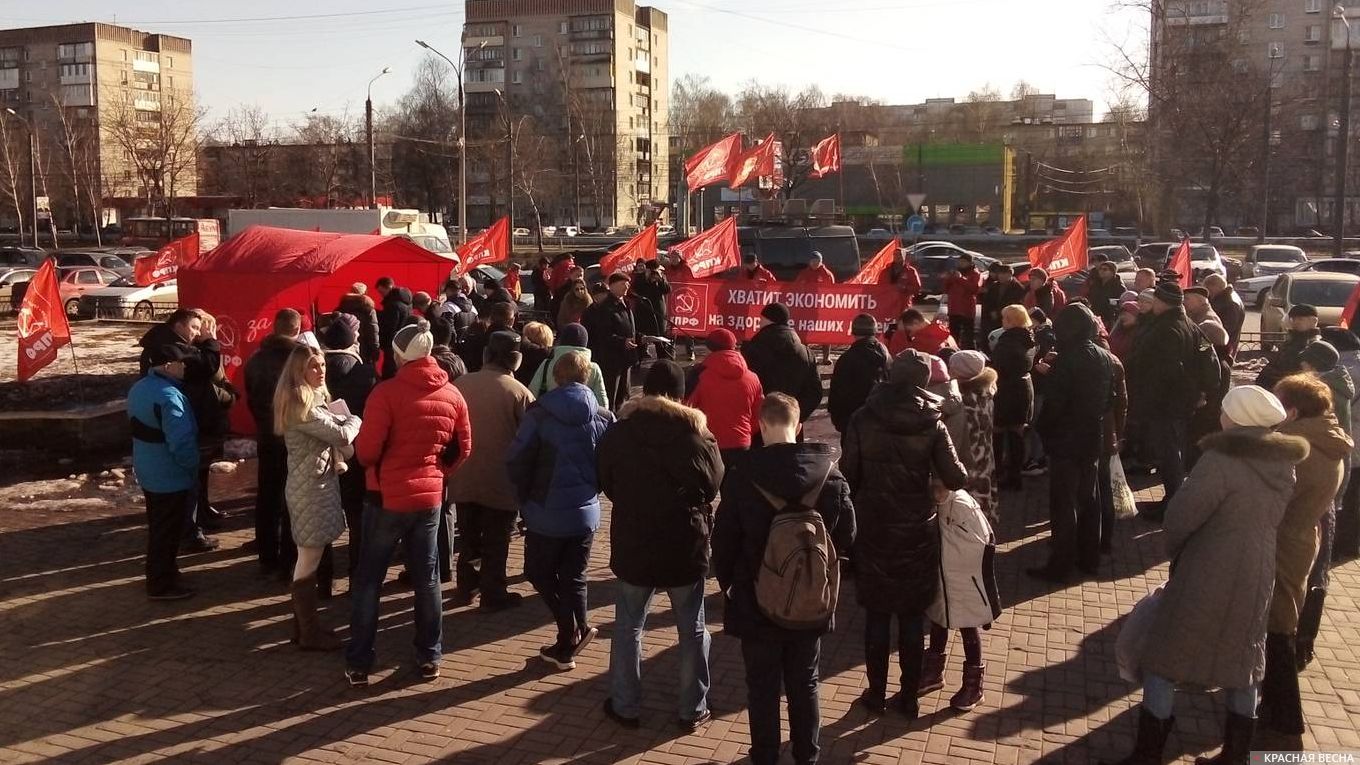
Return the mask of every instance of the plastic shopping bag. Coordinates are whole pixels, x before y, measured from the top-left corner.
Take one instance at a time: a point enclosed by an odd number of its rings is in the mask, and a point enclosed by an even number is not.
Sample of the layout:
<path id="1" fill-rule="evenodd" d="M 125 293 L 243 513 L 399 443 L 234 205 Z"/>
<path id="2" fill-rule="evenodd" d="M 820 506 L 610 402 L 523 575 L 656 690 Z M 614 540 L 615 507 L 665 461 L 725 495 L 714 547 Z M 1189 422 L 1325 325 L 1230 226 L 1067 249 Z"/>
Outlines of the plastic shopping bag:
<path id="1" fill-rule="evenodd" d="M 1114 503 L 1114 513 L 1116 518 L 1121 519 L 1133 517 L 1137 514 L 1136 502 L 1133 492 L 1128 483 L 1122 464 L 1120 456 L 1116 454 L 1111 458 L 1110 469 L 1111 484 Z"/>

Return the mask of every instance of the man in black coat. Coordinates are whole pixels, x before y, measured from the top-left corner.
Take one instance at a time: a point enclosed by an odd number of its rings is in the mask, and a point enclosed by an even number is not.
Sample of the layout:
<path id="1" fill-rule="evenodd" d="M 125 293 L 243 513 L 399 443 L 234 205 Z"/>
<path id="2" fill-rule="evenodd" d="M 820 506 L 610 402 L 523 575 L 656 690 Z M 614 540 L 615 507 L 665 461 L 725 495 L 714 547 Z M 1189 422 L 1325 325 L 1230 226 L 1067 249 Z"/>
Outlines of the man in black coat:
<path id="1" fill-rule="evenodd" d="M 608 278 L 608 294 L 601 300 L 588 308 L 583 315 L 582 324 L 587 328 L 592 359 L 600 368 L 611 410 L 617 411 L 628 398 L 631 391 L 630 371 L 638 362 L 638 334 L 633 312 L 625 298 L 629 290 L 630 280 L 626 275 L 617 273 Z"/>
<path id="2" fill-rule="evenodd" d="M 1085 288 L 1085 295 L 1091 305 L 1094 314 L 1101 319 L 1107 330 L 1112 330 L 1118 314 L 1119 300 L 1126 290 L 1122 280 L 1118 274 L 1117 265 L 1109 260 L 1096 265 L 1090 272 Z"/>
<path id="3" fill-rule="evenodd" d="M 635 268 L 632 284 L 632 295 L 635 301 L 634 310 L 638 333 L 643 336 L 670 337 L 668 317 L 668 296 L 671 292 L 671 286 L 660 268 L 658 260 L 650 260 L 641 268 Z M 665 343 L 655 343 L 657 358 L 674 358 L 673 344 Z"/>
<path id="4" fill-rule="evenodd" d="M 359 344 L 361 357 L 370 364 L 376 364 L 380 357 L 381 350 L 376 306 L 371 298 L 366 294 L 367 286 L 361 282 L 357 282 L 351 286 L 351 292 L 343 296 L 338 303 L 338 310 L 355 317 L 359 323 Z"/>
<path id="5" fill-rule="evenodd" d="M 983 288 L 980 298 L 981 316 L 979 327 L 980 347 L 987 351 L 989 347 L 989 334 L 1002 326 L 1001 312 L 1006 306 L 1014 304 L 1023 304 L 1027 289 L 1015 279 L 1011 265 L 997 261 L 989 267 L 989 277 Z"/>
<path id="6" fill-rule="evenodd" d="M 516 305 L 512 302 L 499 302 L 491 305 L 484 316 L 469 328 L 464 339 L 458 346 L 458 355 L 462 360 L 467 372 L 475 372 L 481 370 L 485 349 L 492 334 L 498 331 L 515 331 Z"/>
<path id="7" fill-rule="evenodd" d="M 1228 335 L 1228 346 L 1230 355 L 1235 356 L 1246 314 L 1245 306 L 1241 298 L 1222 276 L 1214 273 L 1204 279 L 1203 285 L 1210 295 L 1210 307 L 1219 317 Z"/>
<path id="8" fill-rule="evenodd" d="M 257 496 L 255 514 L 255 529 L 258 559 L 263 573 L 291 581 L 297 551 L 291 535 L 291 527 L 284 501 L 284 493 L 287 470 L 287 454 L 282 435 L 274 431 L 273 405 L 274 393 L 288 358 L 296 346 L 301 329 L 301 315 L 294 309 L 282 309 L 275 315 L 272 334 L 263 339 L 259 347 L 246 363 L 244 371 L 247 404 L 256 425 L 258 442 L 257 463 Z"/>
<path id="9" fill-rule="evenodd" d="M 821 404 L 823 396 L 823 386 L 814 354 L 801 340 L 789 324 L 790 318 L 787 307 L 779 303 L 770 303 L 761 311 L 762 327 L 751 340 L 742 345 L 741 352 L 750 370 L 757 375 L 765 393 L 781 392 L 797 400 L 802 421 L 806 421 Z"/>
<path id="10" fill-rule="evenodd" d="M 875 385 L 887 379 L 890 360 L 887 350 L 877 337 L 878 323 L 870 314 L 860 314 L 853 319 L 851 329 L 854 342 L 838 359 L 834 367 L 830 383 L 827 407 L 832 423 L 838 433 L 844 433 L 853 414 L 864 405 Z"/>
<path id="11" fill-rule="evenodd" d="M 1045 378 L 1045 402 L 1035 425 L 1050 461 L 1050 553 L 1047 565 L 1027 570 L 1030 575 L 1052 581 L 1064 581 L 1074 564 L 1087 574 L 1095 574 L 1099 566 L 1101 525 L 1097 477 L 1104 432 L 1104 419 L 1113 399 L 1113 363 L 1108 353 L 1096 345 L 1096 318 L 1085 305 L 1071 303 L 1060 312 L 1054 323 L 1058 352 L 1051 365 L 1041 361 L 1037 367 Z"/>
<path id="12" fill-rule="evenodd" d="M 386 380 L 395 375 L 397 368 L 396 360 L 391 344 L 397 332 L 403 327 L 412 322 L 413 296 L 409 289 L 395 286 L 391 277 L 383 277 L 378 280 L 376 287 L 382 298 L 382 307 L 378 314 L 379 338 L 382 354 L 381 377 Z"/>
<path id="13" fill-rule="evenodd" d="M 760 424 L 764 446 L 748 453 L 746 461 L 725 480 L 712 539 L 713 569 L 725 598 L 724 631 L 740 639 L 746 674 L 751 742 L 750 757 L 753 765 L 775 765 L 780 755 L 780 705 L 781 685 L 788 700 L 791 749 L 795 762 L 808 763 L 817 760 L 820 722 L 818 700 L 820 640 L 832 624 L 797 631 L 775 625 L 762 612 L 756 600 L 755 583 L 776 511 L 760 490 L 789 503 L 801 503 L 826 475 L 814 504 L 839 555 L 846 555 L 856 538 L 855 512 L 847 482 L 837 469 L 829 444 L 794 442 L 801 418 L 796 400 L 782 393 L 767 395 L 761 409 Z"/>
<path id="14" fill-rule="evenodd" d="M 1304 303 L 1292 306 L 1287 316 L 1288 326 L 1286 341 L 1279 346 L 1270 362 L 1258 375 L 1255 384 L 1268 390 L 1273 390 L 1275 384 L 1284 378 L 1301 370 L 1301 359 L 1304 349 L 1321 338 L 1318 313 L 1316 307 Z"/>
<path id="15" fill-rule="evenodd" d="M 967 478 L 939 409 L 941 399 L 925 390 L 930 378 L 929 356 L 909 348 L 894 359 L 888 382 L 876 388 L 863 408 L 855 413 L 844 436 L 840 466 L 853 493 L 859 532 L 853 553 L 857 600 L 866 612 L 864 636 L 868 685 L 859 702 L 874 714 L 885 711 L 892 619 L 898 620 L 902 692 L 897 703 L 908 719 L 915 718 L 919 710 L 916 691 L 920 681 L 925 611 L 934 600 L 938 584 L 940 553 L 939 530 L 930 483 L 932 475 L 951 491 L 964 488 Z M 981 677 L 982 664 L 965 669 Z"/>
<path id="16" fill-rule="evenodd" d="M 1144 515 L 1150 520 L 1160 520 L 1162 510 L 1184 481 L 1188 423 L 1201 398 L 1198 381 L 1193 376 L 1194 356 L 1202 335 L 1189 320 L 1183 308 L 1183 292 L 1178 283 L 1163 281 L 1156 286 L 1150 315 L 1144 328 L 1136 337 L 1127 364 L 1131 416 L 1141 424 L 1141 444 L 1151 448 L 1165 492 L 1164 500 Z"/>
<path id="17" fill-rule="evenodd" d="M 716 441 L 706 426 L 703 413 L 679 403 L 684 395 L 684 372 L 671 360 L 659 360 L 650 368 L 643 385 L 643 396 L 625 404 L 616 423 L 607 430 L 596 449 L 599 487 L 612 500 L 610 566 L 619 583 L 615 609 L 615 633 L 610 656 L 611 692 L 605 703 L 605 713 L 626 728 L 638 727 L 642 693 L 640 669 L 641 637 L 651 601 L 659 589 L 667 591 L 676 620 L 681 656 L 680 725 L 692 731 L 712 718 L 707 702 L 709 637 L 704 618 L 704 586 L 710 558 L 711 505 L 723 480 L 723 465 Z"/>
<path id="18" fill-rule="evenodd" d="M 517 303 L 508 290 L 494 278 L 488 277 L 483 281 L 482 288 L 482 293 L 483 305 L 489 309 L 490 306 L 500 303 L 509 304 L 513 306 Z"/>

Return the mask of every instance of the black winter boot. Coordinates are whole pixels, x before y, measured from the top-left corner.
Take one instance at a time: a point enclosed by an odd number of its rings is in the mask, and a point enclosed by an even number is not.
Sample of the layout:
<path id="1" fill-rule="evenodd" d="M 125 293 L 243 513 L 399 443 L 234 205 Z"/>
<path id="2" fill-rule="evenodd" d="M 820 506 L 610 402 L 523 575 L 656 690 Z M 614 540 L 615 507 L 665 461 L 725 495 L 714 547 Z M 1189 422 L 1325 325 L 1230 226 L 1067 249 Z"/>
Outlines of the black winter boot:
<path id="1" fill-rule="evenodd" d="M 1294 636 L 1282 633 L 1267 633 L 1265 674 L 1261 684 L 1260 693 L 1259 714 L 1262 724 L 1274 731 L 1288 735 L 1302 735 L 1305 731 L 1295 657 Z"/>
<path id="2" fill-rule="evenodd" d="M 1295 667 L 1298 672 L 1302 672 L 1314 658 L 1314 643 L 1320 628 L 1320 624 L 1324 609 L 1326 594 L 1326 588 L 1314 587 L 1309 589 L 1301 608 L 1295 642 Z"/>
<path id="3" fill-rule="evenodd" d="M 1255 727 L 1255 719 L 1228 712 L 1225 723 L 1224 744 L 1220 752 L 1212 757 L 1200 757 L 1196 759 L 1196 765 L 1249 765 L 1252 739 Z"/>
<path id="4" fill-rule="evenodd" d="M 1137 736 L 1133 752 L 1122 760 L 1105 762 L 1104 765 L 1161 765 L 1166 742 L 1174 725 L 1174 717 L 1163 720 L 1156 718 L 1140 705 Z"/>

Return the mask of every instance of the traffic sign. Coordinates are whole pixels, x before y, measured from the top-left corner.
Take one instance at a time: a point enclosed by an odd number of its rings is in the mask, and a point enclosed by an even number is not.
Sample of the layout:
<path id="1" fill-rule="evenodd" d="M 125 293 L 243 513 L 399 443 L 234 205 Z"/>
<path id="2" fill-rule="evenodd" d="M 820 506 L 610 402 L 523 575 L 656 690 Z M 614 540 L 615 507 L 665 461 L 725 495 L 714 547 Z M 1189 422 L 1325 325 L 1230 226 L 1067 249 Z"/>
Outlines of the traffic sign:
<path id="1" fill-rule="evenodd" d="M 913 211 L 919 210 L 928 196 L 924 193 L 913 193 L 905 195 L 909 206 Z"/>
<path id="2" fill-rule="evenodd" d="M 907 220 L 906 225 L 909 231 L 914 235 L 919 235 L 924 232 L 925 224 L 924 218 L 919 215 L 913 215 Z"/>

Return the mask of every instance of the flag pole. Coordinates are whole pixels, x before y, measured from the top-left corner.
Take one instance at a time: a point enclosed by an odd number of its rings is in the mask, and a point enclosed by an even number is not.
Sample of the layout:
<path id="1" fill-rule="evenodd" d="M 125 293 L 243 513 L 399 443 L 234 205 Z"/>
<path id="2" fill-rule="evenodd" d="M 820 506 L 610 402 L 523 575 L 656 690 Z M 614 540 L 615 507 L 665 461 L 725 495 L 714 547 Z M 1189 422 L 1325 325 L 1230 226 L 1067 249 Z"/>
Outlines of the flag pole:
<path id="1" fill-rule="evenodd" d="M 71 353 L 78 393 L 82 406 L 87 403 L 82 376 L 80 372 L 78 360 L 74 347 L 74 339 L 67 343 Z M 68 332 L 69 330 L 69 322 L 68 324 Z"/>

